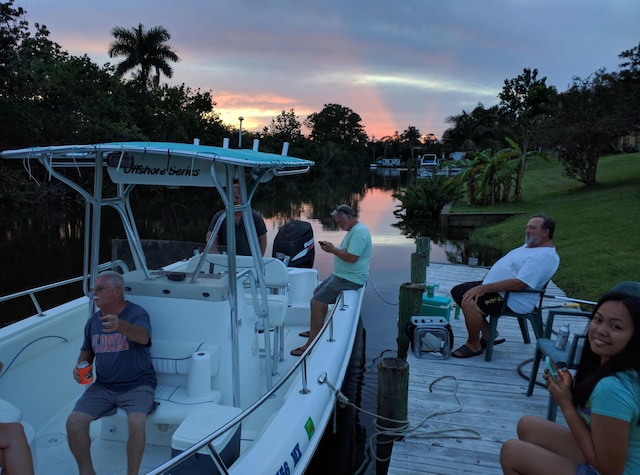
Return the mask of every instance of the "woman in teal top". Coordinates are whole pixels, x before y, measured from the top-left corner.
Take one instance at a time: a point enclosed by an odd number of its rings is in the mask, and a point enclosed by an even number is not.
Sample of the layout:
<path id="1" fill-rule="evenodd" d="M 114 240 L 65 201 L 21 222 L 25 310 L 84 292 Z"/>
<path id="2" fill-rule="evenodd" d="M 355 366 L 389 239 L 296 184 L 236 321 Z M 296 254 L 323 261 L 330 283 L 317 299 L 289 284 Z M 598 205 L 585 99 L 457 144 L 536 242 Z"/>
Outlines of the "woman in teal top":
<path id="1" fill-rule="evenodd" d="M 517 430 L 519 439 L 506 441 L 501 448 L 500 458 L 504 474 L 565 474 L 569 475 L 616 474 L 634 475 L 640 472 L 640 297 L 612 291 L 601 298 L 594 310 L 587 331 L 588 344 L 584 348 L 574 380 L 567 370 L 560 371 L 557 380 L 544 371 L 548 389 L 562 411 L 568 427 L 535 416 L 525 416 L 519 422 Z"/>

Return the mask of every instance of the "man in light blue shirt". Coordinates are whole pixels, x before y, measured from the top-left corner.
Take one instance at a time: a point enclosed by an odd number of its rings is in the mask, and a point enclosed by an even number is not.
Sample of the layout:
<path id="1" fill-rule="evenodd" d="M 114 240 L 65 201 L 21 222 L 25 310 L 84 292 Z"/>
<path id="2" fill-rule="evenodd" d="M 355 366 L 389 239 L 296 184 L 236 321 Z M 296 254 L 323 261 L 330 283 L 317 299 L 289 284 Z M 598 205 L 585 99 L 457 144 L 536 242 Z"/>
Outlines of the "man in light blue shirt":
<path id="1" fill-rule="evenodd" d="M 293 356 L 300 356 L 319 333 L 323 325 L 330 304 L 334 303 L 342 290 L 355 290 L 361 288 L 368 280 L 369 264 L 372 247 L 371 235 L 366 226 L 358 221 L 355 211 L 349 206 L 344 204 L 337 207 L 331 214 L 338 225 L 347 232 L 338 248 L 331 243 L 320 241 L 319 244 L 322 250 L 334 254 L 334 272 L 316 288 L 310 303 L 311 307 L 310 331 L 300 333 L 304 337 L 309 337 L 306 344 L 291 351 Z"/>

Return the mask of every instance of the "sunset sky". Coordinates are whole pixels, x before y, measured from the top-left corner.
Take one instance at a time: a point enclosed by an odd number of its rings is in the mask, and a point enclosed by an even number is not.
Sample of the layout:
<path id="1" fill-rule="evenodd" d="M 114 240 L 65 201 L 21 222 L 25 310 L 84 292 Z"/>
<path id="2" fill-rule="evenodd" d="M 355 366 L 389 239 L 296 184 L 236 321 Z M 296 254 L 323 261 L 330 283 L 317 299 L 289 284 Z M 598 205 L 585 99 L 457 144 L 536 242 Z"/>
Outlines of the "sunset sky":
<path id="1" fill-rule="evenodd" d="M 320 0 L 316 1 L 272 0 L 107 0 L 16 0 L 27 12 L 28 23 L 46 24 L 51 33 L 50 38 L 74 55 L 87 54 L 96 64 L 119 63 L 123 59 L 107 57 L 113 26 L 132 28 L 141 23 L 147 28 L 163 26 L 173 35 L 169 42 L 180 57 L 170 82 L 212 92 L 216 109 L 225 123 L 238 127 L 238 116 L 244 116 L 243 129 L 260 130 L 282 111 L 293 109 L 301 121 L 330 102 L 348 107 L 360 115 L 368 135 L 378 139 L 414 125 L 422 133 L 440 136 L 447 127 L 446 118 L 474 108 L 479 102 L 488 107 L 496 104 L 505 79 L 515 78 L 526 68 L 534 68 L 560 91 L 565 91 L 574 76 L 586 77 L 598 69 L 618 70 L 618 54 L 640 44 L 640 2 L 636 0 L 402 0 Z"/>

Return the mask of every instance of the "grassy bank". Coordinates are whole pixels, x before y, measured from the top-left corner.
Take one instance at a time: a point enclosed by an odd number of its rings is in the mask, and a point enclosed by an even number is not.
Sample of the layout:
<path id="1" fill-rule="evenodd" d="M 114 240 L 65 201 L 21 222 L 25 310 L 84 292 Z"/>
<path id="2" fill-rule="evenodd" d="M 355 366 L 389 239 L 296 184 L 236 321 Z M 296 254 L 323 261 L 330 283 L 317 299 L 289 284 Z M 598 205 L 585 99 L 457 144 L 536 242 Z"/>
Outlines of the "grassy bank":
<path id="1" fill-rule="evenodd" d="M 547 162 L 540 160 L 530 162 L 525 174 L 523 186 L 524 198 L 522 202 L 478 208 L 478 211 L 505 210 L 525 212 L 529 215 L 544 211 L 558 221 L 554 240 L 562 261 L 553 281 L 569 295 L 577 298 L 596 300 L 613 285 L 624 280 L 640 280 L 640 153 L 607 156 L 600 159 L 597 174 L 598 186 L 587 189 L 581 183 L 563 177 L 561 165 L 557 161 Z M 525 224 L 528 218 L 519 216 L 496 225 L 485 227 L 474 232 L 472 240 L 499 248 L 505 252 L 522 243 Z M 463 203 L 457 203 L 452 211 L 469 210 Z"/>

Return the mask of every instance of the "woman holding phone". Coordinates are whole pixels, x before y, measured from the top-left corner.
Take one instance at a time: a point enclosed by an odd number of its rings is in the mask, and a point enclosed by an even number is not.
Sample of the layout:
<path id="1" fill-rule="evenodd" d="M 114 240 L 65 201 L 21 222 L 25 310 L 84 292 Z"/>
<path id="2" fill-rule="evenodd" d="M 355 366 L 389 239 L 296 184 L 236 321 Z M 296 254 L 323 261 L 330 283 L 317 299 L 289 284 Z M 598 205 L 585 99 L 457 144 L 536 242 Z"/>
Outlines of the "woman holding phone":
<path id="1" fill-rule="evenodd" d="M 543 377 L 552 396 L 562 411 L 568 427 L 534 416 L 525 416 L 517 423 L 518 440 L 508 440 L 502 446 L 500 459 L 504 474 L 575 474 L 579 475 L 640 474 L 640 297 L 618 292 L 610 292 L 603 296 L 594 309 L 587 331 L 588 344 L 584 348 L 574 379 L 567 370 L 560 370 L 558 378 L 551 378 L 547 369 Z"/>

